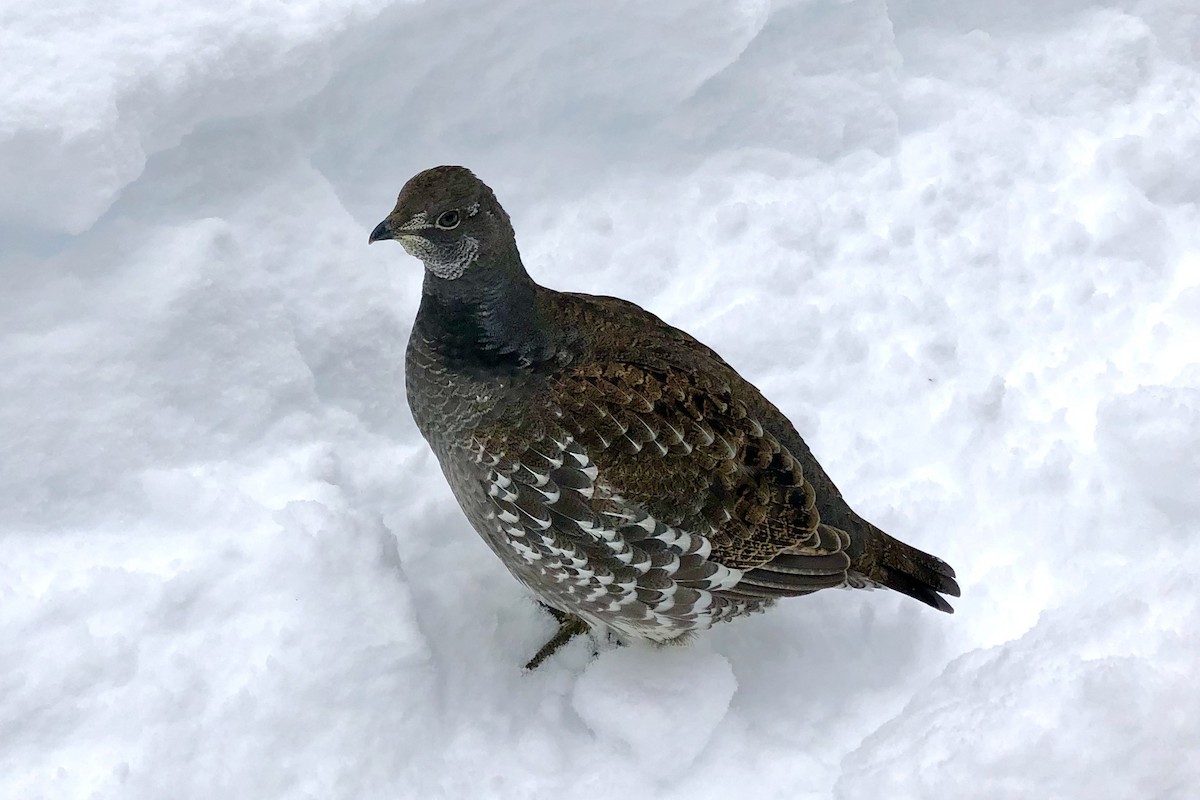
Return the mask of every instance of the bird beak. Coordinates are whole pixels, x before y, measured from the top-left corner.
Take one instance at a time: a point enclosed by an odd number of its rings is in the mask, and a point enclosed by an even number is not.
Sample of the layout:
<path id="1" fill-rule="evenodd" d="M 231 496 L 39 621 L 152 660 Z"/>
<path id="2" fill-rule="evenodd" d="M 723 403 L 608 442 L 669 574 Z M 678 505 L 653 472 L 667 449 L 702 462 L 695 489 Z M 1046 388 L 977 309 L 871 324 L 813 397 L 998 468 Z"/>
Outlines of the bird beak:
<path id="1" fill-rule="evenodd" d="M 374 241 L 393 239 L 395 238 L 394 233 L 389 224 L 389 219 L 385 219 L 376 226 L 372 231 L 369 237 L 369 244 L 376 242 Z"/>

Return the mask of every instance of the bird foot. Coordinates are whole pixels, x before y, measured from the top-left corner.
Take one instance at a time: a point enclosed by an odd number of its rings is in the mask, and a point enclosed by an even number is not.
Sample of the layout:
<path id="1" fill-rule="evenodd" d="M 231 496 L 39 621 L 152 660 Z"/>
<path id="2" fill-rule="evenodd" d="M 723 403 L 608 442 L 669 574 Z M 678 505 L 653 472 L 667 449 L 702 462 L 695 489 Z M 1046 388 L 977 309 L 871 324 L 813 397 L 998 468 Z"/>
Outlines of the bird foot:
<path id="1" fill-rule="evenodd" d="M 589 626 L 584 620 L 576 616 L 542 604 L 559 622 L 559 628 L 552 638 L 544 644 L 533 658 L 525 665 L 525 669 L 531 671 L 535 669 L 564 645 L 577 635 L 588 632 Z"/>

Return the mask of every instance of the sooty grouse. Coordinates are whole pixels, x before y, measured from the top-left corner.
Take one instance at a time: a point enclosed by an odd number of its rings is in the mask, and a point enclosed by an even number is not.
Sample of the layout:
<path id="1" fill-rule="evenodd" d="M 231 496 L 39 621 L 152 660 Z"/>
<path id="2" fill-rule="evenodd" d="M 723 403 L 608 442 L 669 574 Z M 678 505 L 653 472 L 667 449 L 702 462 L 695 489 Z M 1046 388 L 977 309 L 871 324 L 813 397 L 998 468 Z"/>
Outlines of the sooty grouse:
<path id="1" fill-rule="evenodd" d="M 894 539 L 853 512 L 786 417 L 714 351 L 634 304 L 610 297 L 552 291 L 533 282 L 522 264 L 510 220 L 490 189 L 465 168 L 446 166 L 422 171 L 405 185 L 392 212 L 370 234 L 369 241 L 396 239 L 425 265 L 423 294 L 406 355 L 407 396 L 416 423 L 433 450 L 466 517 L 508 569 L 554 612 L 561 629 L 529 663 L 533 667 L 574 634 L 589 629 L 663 642 L 764 607 L 779 597 L 801 595 L 831 587 L 884 585 L 948 613 L 953 610 L 941 595 L 960 595 L 954 572 L 945 562 Z"/>

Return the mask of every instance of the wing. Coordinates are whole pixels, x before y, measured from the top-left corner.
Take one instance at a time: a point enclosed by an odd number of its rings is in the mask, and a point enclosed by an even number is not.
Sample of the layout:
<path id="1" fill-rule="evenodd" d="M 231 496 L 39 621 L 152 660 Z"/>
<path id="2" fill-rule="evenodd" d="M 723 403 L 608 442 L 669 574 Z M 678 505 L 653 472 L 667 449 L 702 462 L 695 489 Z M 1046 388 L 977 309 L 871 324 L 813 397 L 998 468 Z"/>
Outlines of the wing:
<path id="1" fill-rule="evenodd" d="M 847 583 L 850 563 L 848 534 L 821 523 L 815 507 L 815 494 L 798 461 L 749 411 L 759 398 L 740 398 L 732 382 L 721 380 L 721 369 L 708 372 L 685 370 L 665 362 L 655 365 L 591 361 L 558 374 L 551 382 L 551 406 L 561 412 L 559 422 L 595 463 L 604 492 L 672 529 L 700 535 L 711 545 L 710 561 L 740 573 L 740 581 L 719 590 L 732 597 L 758 598 L 802 594 Z"/>

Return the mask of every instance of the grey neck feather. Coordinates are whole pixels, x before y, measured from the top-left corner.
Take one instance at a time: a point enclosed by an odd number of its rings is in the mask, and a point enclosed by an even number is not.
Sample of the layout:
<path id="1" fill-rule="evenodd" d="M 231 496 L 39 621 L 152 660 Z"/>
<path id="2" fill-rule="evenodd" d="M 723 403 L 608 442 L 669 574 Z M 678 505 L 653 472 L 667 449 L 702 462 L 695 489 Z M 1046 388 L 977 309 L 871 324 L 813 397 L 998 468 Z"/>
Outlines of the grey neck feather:
<path id="1" fill-rule="evenodd" d="M 540 288 L 526 273 L 514 241 L 508 248 L 478 260 L 459 277 L 449 281 L 426 269 L 422 300 L 415 331 L 450 360 L 469 365 L 501 369 L 524 368 L 552 357 L 555 349 L 552 337 L 540 323 L 538 300 Z"/>

